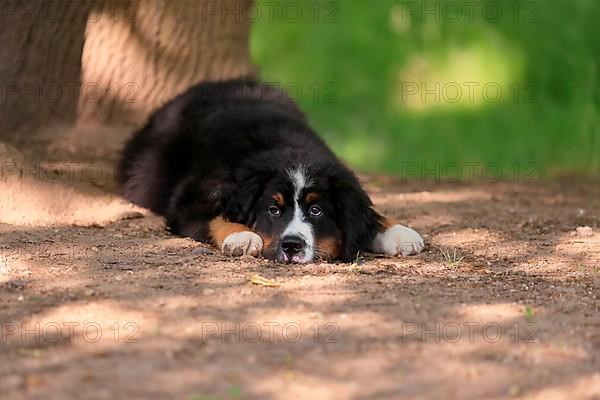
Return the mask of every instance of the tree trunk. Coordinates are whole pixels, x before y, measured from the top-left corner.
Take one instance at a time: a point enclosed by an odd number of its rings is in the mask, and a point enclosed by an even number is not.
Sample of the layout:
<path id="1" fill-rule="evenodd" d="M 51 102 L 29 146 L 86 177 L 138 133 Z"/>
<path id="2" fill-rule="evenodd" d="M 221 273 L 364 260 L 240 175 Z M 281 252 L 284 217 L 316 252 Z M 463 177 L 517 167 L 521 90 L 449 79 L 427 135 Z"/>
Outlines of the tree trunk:
<path id="1" fill-rule="evenodd" d="M 250 23 L 247 15 L 254 0 L 56 0 L 49 2 L 42 0 L 20 0 L 0 2 L 0 75 L 3 79 L 0 89 L 0 138 L 22 148 L 37 143 L 50 151 L 51 159 L 67 152 L 82 158 L 101 158 L 115 154 L 129 134 L 146 119 L 150 112 L 196 82 L 253 75 L 255 70 L 250 60 L 248 45 Z"/>
<path id="2" fill-rule="evenodd" d="M 116 187 L 114 163 L 124 142 L 153 110 L 197 82 L 254 75 L 255 71 L 249 57 L 248 42 L 250 23 L 247 17 L 252 0 L 0 0 L 0 169 L 0 223 L 36 226 L 68 224 L 94 225 L 117 220 L 129 213 L 131 206 L 110 192 Z"/>

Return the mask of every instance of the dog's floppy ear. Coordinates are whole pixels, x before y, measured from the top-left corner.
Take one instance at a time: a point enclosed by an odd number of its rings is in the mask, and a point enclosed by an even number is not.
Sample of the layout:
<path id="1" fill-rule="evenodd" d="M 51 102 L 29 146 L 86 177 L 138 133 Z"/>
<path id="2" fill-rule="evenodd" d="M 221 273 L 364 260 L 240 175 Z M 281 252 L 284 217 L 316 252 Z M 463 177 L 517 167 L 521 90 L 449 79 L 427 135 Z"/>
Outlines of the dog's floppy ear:
<path id="1" fill-rule="evenodd" d="M 273 171 L 266 169 L 241 168 L 235 180 L 236 182 L 235 187 L 230 194 L 228 199 L 225 200 L 224 217 L 229 221 L 250 226 L 254 221 L 256 216 L 254 210 L 257 203 L 264 191 L 267 183 L 273 174 Z"/>
<path id="2" fill-rule="evenodd" d="M 360 252 L 370 249 L 372 243 L 381 226 L 382 217 L 373 209 L 373 205 L 369 197 L 360 184 L 354 174 L 348 171 L 341 171 L 331 177 L 330 182 L 333 191 L 332 196 L 335 200 L 335 205 L 337 212 L 338 224 L 343 234 L 343 249 L 342 260 L 348 262 L 355 260 Z"/>

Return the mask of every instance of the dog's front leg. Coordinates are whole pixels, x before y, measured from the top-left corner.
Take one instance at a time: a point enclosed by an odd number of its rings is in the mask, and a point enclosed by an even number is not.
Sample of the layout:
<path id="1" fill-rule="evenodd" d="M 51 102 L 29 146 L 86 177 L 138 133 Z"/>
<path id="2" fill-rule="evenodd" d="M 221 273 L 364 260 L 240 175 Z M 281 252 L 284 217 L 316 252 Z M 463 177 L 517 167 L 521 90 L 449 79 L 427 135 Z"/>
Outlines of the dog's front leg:
<path id="1" fill-rule="evenodd" d="M 422 236 L 411 228 L 398 224 L 392 222 L 386 218 L 382 218 L 381 228 L 380 232 L 376 235 L 371 247 L 373 252 L 390 256 L 402 255 L 405 256 L 414 255 L 423 251 L 425 245 Z"/>
<path id="2" fill-rule="evenodd" d="M 261 237 L 246 226 L 239 224 L 230 222 L 219 216 L 210 221 L 209 226 L 209 234 L 213 243 L 220 248 L 223 253 L 230 256 L 235 256 L 250 255 L 256 257 L 260 255 L 263 249 L 263 241 Z"/>

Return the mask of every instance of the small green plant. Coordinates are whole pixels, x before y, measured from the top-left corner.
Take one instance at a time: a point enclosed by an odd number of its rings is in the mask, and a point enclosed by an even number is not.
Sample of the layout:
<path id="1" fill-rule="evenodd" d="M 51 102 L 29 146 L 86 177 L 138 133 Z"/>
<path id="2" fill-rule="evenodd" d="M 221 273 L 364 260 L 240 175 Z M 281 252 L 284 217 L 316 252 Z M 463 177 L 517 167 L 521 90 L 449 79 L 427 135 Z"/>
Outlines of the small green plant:
<path id="1" fill-rule="evenodd" d="M 236 385 L 233 385 L 229 387 L 228 391 L 228 395 L 229 399 L 238 399 L 242 398 L 242 390 L 240 386 Z"/>
<path id="2" fill-rule="evenodd" d="M 352 264 L 352 265 L 359 266 L 365 263 L 365 259 L 362 255 L 360 251 L 358 252 L 357 253 L 355 259 Z"/>
<path id="3" fill-rule="evenodd" d="M 582 264 L 581 264 L 576 266 L 576 269 L 580 272 L 592 274 L 597 275 L 600 273 L 600 265 L 590 266 Z"/>
<path id="4" fill-rule="evenodd" d="M 465 257 L 464 256 L 460 257 L 459 258 L 458 254 L 456 247 L 453 251 L 449 250 L 439 249 L 442 254 L 447 265 L 447 266 L 451 268 L 458 267 L 462 261 Z"/>
<path id="5" fill-rule="evenodd" d="M 352 271 L 356 273 L 363 273 L 362 265 L 364 265 L 365 261 L 366 261 L 359 251 L 351 265 Z"/>
<path id="6" fill-rule="evenodd" d="M 294 357 L 290 354 L 286 354 L 283 359 L 284 362 L 287 367 L 291 366 L 294 362 Z"/>
<path id="7" fill-rule="evenodd" d="M 535 315 L 535 314 L 534 310 L 530 307 L 526 307 L 525 310 L 525 317 L 528 321 L 532 321 L 534 319 Z"/>

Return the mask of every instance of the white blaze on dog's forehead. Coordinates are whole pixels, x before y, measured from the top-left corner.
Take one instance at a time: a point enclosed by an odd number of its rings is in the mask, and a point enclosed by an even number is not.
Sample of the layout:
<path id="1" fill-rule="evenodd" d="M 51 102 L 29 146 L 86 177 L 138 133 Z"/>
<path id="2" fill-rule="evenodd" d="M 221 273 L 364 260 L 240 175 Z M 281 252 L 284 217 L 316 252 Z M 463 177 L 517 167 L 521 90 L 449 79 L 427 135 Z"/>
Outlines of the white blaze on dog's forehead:
<path id="1" fill-rule="evenodd" d="M 306 170 L 303 166 L 299 166 L 292 169 L 287 170 L 287 173 L 291 180 L 294 188 L 294 199 L 299 200 L 301 194 L 304 189 L 312 184 L 312 182 L 310 179 Z"/>

